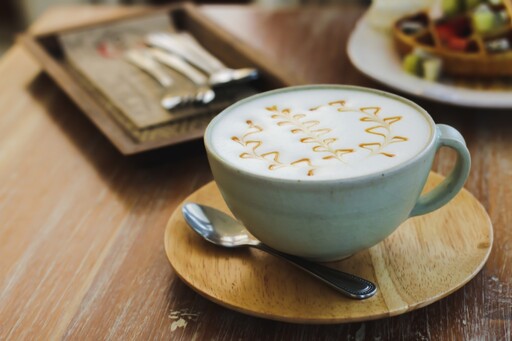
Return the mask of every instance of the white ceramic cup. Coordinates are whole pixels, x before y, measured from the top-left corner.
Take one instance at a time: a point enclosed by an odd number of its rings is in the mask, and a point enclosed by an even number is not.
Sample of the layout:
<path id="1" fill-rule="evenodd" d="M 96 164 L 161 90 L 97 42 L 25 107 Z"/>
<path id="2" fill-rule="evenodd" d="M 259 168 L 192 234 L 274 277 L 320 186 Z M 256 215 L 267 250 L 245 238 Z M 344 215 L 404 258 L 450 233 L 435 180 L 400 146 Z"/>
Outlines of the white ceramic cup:
<path id="1" fill-rule="evenodd" d="M 460 191 L 468 175 L 470 167 L 470 154 L 460 133 L 452 127 L 440 124 L 436 125 L 428 113 L 415 103 L 396 95 L 373 89 L 350 86 L 324 85 L 286 88 L 255 95 L 231 106 L 215 117 L 206 129 L 204 140 L 211 169 L 215 180 L 225 201 L 235 217 L 241 221 L 253 235 L 266 244 L 280 251 L 318 261 L 328 261 L 340 259 L 376 244 L 388 236 L 409 217 L 425 214 L 442 207 Z M 425 122 L 431 130 L 430 139 L 424 148 L 414 156 L 397 165 L 386 170 L 349 178 L 311 181 L 299 181 L 292 179 L 280 179 L 252 173 L 241 169 L 226 161 L 212 146 L 212 129 L 240 104 L 277 93 L 299 91 L 306 89 L 335 89 L 376 94 L 407 104 L 426 118 Z M 436 152 L 442 146 L 452 148 L 458 155 L 455 167 L 442 183 L 426 194 L 420 195 L 429 175 Z"/>

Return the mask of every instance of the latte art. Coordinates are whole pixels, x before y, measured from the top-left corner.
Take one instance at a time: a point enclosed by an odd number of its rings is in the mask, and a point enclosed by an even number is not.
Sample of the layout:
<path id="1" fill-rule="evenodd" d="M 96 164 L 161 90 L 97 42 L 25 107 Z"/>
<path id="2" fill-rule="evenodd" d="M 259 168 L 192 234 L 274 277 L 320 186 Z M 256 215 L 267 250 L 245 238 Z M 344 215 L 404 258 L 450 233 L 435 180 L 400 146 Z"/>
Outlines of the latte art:
<path id="1" fill-rule="evenodd" d="M 252 173 L 278 178 L 295 179 L 326 179 L 355 177 L 388 169 L 410 159 L 419 153 L 427 144 L 431 136 L 430 127 L 425 117 L 415 108 L 404 102 L 399 102 L 377 93 L 360 93 L 356 90 L 320 90 L 305 89 L 287 93 L 271 94 L 243 102 L 226 110 L 223 114 L 222 120 L 215 122 L 211 134 L 212 145 L 216 153 L 228 162 L 236 167 Z"/>

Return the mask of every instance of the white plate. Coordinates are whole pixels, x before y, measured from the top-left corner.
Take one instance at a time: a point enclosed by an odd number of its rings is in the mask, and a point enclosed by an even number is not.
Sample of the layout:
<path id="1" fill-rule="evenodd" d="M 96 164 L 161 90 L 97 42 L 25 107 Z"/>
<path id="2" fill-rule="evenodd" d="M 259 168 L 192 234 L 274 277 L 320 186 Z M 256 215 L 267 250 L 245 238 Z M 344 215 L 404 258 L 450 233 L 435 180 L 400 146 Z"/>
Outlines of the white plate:
<path id="1" fill-rule="evenodd" d="M 499 108 L 512 108 L 512 83 L 501 84 L 502 89 L 473 89 L 469 87 L 471 84 L 460 85 L 450 84 L 448 79 L 441 82 L 431 82 L 409 74 L 402 70 L 400 58 L 394 47 L 390 32 L 380 31 L 372 27 L 368 20 L 368 16 L 364 15 L 357 24 L 349 39 L 347 50 L 350 59 L 354 66 L 369 77 L 403 92 L 433 100 L 456 105 L 472 107 Z M 478 87 L 478 84 L 473 84 L 472 87 Z"/>

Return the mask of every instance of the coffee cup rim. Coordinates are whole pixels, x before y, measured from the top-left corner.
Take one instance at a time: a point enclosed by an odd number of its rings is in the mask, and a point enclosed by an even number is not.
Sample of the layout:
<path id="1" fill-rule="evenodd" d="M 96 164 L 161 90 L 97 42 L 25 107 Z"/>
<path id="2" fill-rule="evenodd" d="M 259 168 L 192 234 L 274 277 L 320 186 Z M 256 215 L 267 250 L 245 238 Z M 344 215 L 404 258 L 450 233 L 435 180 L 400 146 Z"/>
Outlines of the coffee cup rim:
<path id="1" fill-rule="evenodd" d="M 435 142 L 436 130 L 436 125 L 429 113 L 415 102 L 401 96 L 385 91 L 372 88 L 352 85 L 332 84 L 315 84 L 313 85 L 300 85 L 280 88 L 256 94 L 243 99 L 232 104 L 223 110 L 212 119 L 205 130 L 203 141 L 208 154 L 226 167 L 245 176 L 257 179 L 276 181 L 284 183 L 312 183 L 316 184 L 340 182 L 351 182 L 366 181 L 378 178 L 395 173 L 422 158 L 432 147 Z M 222 157 L 213 147 L 211 141 L 211 132 L 216 123 L 222 119 L 227 113 L 244 104 L 253 100 L 280 93 L 292 92 L 299 90 L 308 90 L 310 89 L 320 90 L 325 89 L 354 90 L 365 92 L 369 92 L 400 101 L 410 106 L 415 109 L 425 117 L 430 127 L 430 136 L 428 141 L 422 149 L 414 156 L 402 163 L 386 169 L 354 177 L 321 179 L 290 179 L 267 176 L 253 173 L 234 166 Z"/>

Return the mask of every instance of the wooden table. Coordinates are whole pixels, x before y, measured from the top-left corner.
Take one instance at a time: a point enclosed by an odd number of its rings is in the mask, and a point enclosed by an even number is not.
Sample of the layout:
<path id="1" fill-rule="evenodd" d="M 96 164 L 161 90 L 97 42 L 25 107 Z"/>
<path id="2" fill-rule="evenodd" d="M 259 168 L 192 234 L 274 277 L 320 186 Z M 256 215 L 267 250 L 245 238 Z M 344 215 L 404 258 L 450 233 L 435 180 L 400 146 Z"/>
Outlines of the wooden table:
<path id="1" fill-rule="evenodd" d="M 487 265 L 471 282 L 450 296 L 425 308 L 400 316 L 370 322 L 328 326 L 298 325 L 263 320 L 227 310 L 199 296 L 176 277 L 165 256 L 163 238 L 166 222 L 178 203 L 194 190 L 212 179 L 201 143 L 194 143 L 178 148 L 158 162 L 139 164 L 122 157 L 41 70 L 36 61 L 21 46 L 14 46 L 0 61 L 0 234 L 0 340 L 99 339 L 142 340 L 157 339 L 190 340 L 327 339 L 370 340 L 510 340 L 512 325 L 512 112 L 450 107 L 425 101 L 418 101 L 440 122 L 451 124 L 461 130 L 466 139 L 473 158 L 472 172 L 466 186 L 486 207 L 494 224 L 495 244 Z M 247 43 L 261 50 L 287 70 L 311 82 L 344 83 L 384 88 L 359 74 L 349 63 L 345 51 L 348 34 L 364 9 L 350 4 L 338 7 L 276 10 L 271 11 L 247 7 L 207 6 L 202 10 Z M 113 15 L 134 9 L 114 7 L 63 7 L 50 10 L 31 29 L 39 31 Z M 436 161 L 435 170 L 444 174 L 452 168 L 454 157 L 450 152 L 442 152 L 442 160 Z M 182 316 L 188 325 L 177 323 Z"/>

